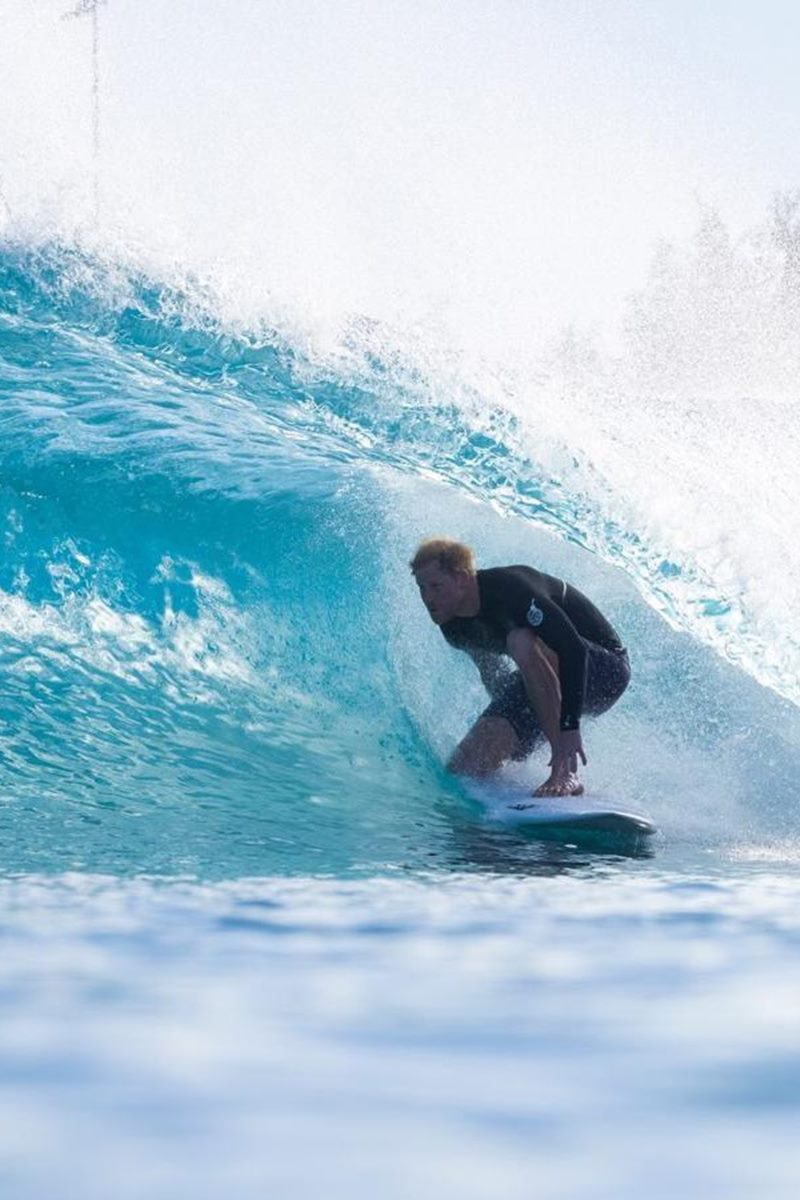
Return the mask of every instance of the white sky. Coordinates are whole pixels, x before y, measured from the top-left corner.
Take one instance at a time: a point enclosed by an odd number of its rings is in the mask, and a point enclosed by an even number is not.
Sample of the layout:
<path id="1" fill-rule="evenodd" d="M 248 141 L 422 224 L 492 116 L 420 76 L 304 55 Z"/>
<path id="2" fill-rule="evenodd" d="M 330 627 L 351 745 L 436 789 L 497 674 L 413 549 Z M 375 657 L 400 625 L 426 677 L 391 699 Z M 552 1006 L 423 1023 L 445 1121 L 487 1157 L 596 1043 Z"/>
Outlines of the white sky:
<path id="1" fill-rule="evenodd" d="M 761 218 L 775 189 L 799 186 L 800 7 L 778 0 L 632 0 L 427 1 L 111 0 L 101 12 L 103 209 L 106 224 L 193 265 L 214 260 L 256 297 L 266 289 L 330 317 L 352 310 L 387 317 L 397 309 L 446 321 L 455 332 L 497 348 L 524 342 L 571 318 L 608 325 L 625 294 L 642 283 L 655 239 L 688 237 L 695 223 L 698 201 L 715 204 L 735 231 Z M 90 20 L 59 21 L 69 3 L 51 0 L 0 0 L 4 36 L 0 41 L 0 185 L 12 207 L 88 216 L 91 196 Z"/>

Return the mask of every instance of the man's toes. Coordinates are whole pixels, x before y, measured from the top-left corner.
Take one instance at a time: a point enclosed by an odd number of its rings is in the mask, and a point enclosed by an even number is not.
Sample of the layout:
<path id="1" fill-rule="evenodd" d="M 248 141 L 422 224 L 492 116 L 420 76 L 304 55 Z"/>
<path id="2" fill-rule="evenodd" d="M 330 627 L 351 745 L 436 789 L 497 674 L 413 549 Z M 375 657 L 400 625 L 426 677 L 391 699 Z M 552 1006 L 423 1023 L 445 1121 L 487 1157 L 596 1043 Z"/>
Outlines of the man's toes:
<path id="1" fill-rule="evenodd" d="M 554 782 L 546 782 L 542 784 L 532 793 L 534 797 L 554 797 L 577 796 L 584 794 L 584 785 L 577 779 Z"/>

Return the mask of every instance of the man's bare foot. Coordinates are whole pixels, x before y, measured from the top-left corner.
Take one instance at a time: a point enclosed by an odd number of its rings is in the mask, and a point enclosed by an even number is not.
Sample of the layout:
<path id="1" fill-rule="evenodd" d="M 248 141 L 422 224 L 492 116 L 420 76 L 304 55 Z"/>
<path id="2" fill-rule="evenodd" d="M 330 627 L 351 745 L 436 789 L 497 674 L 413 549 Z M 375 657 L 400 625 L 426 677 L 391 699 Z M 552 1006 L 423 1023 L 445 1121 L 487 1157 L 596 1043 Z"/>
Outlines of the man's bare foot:
<path id="1" fill-rule="evenodd" d="M 552 776 L 533 792 L 533 797 L 543 797 L 578 796 L 584 794 L 584 787 L 576 775 L 571 774 L 557 779 Z"/>

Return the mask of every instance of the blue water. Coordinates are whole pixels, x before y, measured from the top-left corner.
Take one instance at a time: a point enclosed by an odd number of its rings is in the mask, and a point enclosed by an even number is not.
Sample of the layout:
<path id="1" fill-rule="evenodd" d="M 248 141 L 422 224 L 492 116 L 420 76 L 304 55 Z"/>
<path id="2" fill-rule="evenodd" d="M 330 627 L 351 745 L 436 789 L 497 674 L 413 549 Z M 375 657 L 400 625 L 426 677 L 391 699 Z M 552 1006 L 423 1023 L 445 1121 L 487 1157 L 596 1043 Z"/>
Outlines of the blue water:
<path id="1" fill-rule="evenodd" d="M 6 242 L 0 251 L 0 630 L 2 818 L 0 1029 L 0 1175 L 6 1196 L 276 1195 L 488 1197 L 796 1196 L 800 1175 L 793 1146 L 799 1110 L 800 828 L 795 783 L 800 737 L 797 707 L 719 654 L 729 594 L 599 508 L 525 438 L 520 422 L 471 391 L 428 378 L 367 323 L 353 325 L 346 353 L 326 359 L 275 327 L 235 327 L 198 284 L 167 284 L 59 243 Z M 619 806 L 647 812 L 661 828 L 650 849 L 624 857 L 535 840 L 493 825 L 441 769 L 446 754 L 485 702 L 472 668 L 446 648 L 421 609 L 405 565 L 419 538 L 440 531 L 470 539 L 483 562 L 529 561 L 584 586 L 625 634 L 635 679 L 620 705 L 587 733 L 590 787 Z"/>

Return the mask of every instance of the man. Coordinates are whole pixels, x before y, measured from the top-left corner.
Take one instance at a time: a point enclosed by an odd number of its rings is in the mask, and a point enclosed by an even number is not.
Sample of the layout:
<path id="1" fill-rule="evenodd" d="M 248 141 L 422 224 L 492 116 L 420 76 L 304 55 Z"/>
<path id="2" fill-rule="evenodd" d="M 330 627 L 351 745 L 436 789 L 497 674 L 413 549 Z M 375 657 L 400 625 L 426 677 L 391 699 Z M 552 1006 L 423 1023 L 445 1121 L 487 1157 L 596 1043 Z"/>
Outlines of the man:
<path id="1" fill-rule="evenodd" d="M 578 777 L 578 760 L 587 764 L 579 723 L 583 714 L 600 715 L 618 700 L 630 681 L 629 657 L 613 627 L 585 595 L 564 581 L 522 565 L 477 570 L 470 547 L 444 538 L 422 541 L 410 565 L 428 613 L 451 645 L 468 653 L 475 662 L 492 701 L 452 755 L 447 768 L 458 774 L 485 776 L 497 770 L 506 759 L 522 759 L 546 739 L 551 746 L 550 777 L 534 791 L 537 796 L 580 795 L 584 789 Z"/>

